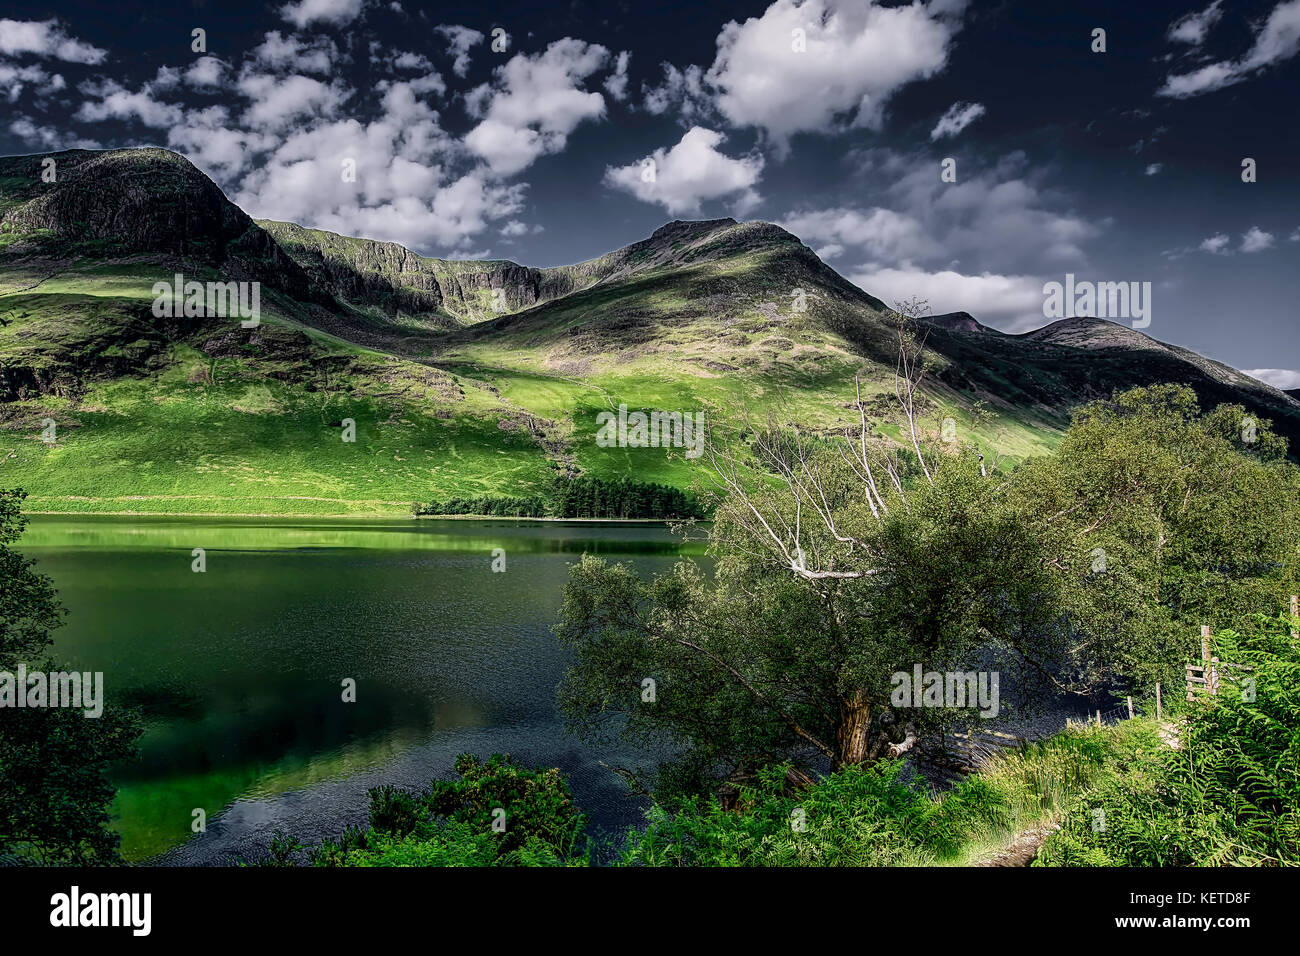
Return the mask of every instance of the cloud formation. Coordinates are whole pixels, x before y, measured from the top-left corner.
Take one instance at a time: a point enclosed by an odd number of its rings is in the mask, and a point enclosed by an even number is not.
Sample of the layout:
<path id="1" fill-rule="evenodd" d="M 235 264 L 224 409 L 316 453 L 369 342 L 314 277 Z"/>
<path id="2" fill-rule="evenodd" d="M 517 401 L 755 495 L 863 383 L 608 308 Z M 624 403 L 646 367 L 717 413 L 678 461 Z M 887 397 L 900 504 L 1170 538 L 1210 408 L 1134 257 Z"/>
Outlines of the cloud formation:
<path id="1" fill-rule="evenodd" d="M 327 35 L 270 30 L 244 55 L 231 61 L 206 54 L 176 66 L 162 65 L 152 80 L 132 85 L 99 74 L 79 84 L 74 120 L 92 125 L 112 121 L 152 131 L 148 138 L 184 153 L 222 186 L 235 202 L 257 217 L 291 220 L 312 227 L 387 240 L 455 256 L 481 251 L 471 245 L 487 231 L 509 238 L 537 231 L 518 220 L 529 184 L 509 181 L 541 156 L 560 151 L 577 125 L 605 115 L 606 97 L 626 96 L 630 55 L 567 37 L 536 53 L 518 53 L 503 62 L 487 82 L 447 101 L 447 84 L 427 55 L 368 42 L 370 85 L 359 89 L 340 68 L 352 59 Z M 23 24 L 0 35 L 0 43 L 9 54 L 67 58 L 94 65 L 105 53 L 73 38 L 54 20 Z M 348 23 L 366 11 L 364 0 L 304 0 L 281 7 L 281 15 L 295 25 Z M 98 145 L 19 114 L 7 124 L 11 132 L 38 147 Z M 15 98 L 27 84 L 39 84 L 43 95 L 67 85 L 37 64 L 14 65 L 0 57 L 0 77 Z M 469 51 L 485 37 L 477 29 L 444 23 L 437 28 L 458 77 L 469 71 Z M 467 133 L 448 132 L 435 102 L 462 103 L 470 123 Z"/>
<path id="2" fill-rule="evenodd" d="M 1043 279 L 1087 266 L 1086 244 L 1103 232 L 1108 223 L 1090 221 L 1069 210 L 1064 197 L 1043 189 L 1037 182 L 1044 170 L 1030 170 L 1025 155 L 1012 152 L 987 169 L 962 174 L 957 183 L 941 183 L 932 160 L 879 148 L 862 157 L 862 174 L 873 181 L 892 180 L 876 197 L 876 205 L 855 208 L 846 206 L 794 211 L 785 217 L 782 225 L 809 243 L 823 256 L 859 263 L 845 273 L 863 289 L 890 302 L 920 296 L 937 312 L 966 310 L 1002 328 L 1022 330 L 1042 325 Z"/>
<path id="3" fill-rule="evenodd" d="M 350 23 L 362 12 L 363 0 L 299 0 L 283 5 L 280 9 L 281 16 L 286 20 L 301 28 L 318 21 L 340 25 Z"/>
<path id="4" fill-rule="evenodd" d="M 1239 59 L 1213 62 L 1188 73 L 1168 76 L 1156 95 L 1174 98 L 1188 98 L 1223 88 L 1238 83 L 1267 68 L 1295 56 L 1300 50 L 1300 0 L 1284 0 L 1273 9 L 1265 20 L 1256 25 L 1254 41 L 1250 50 Z"/>
<path id="5" fill-rule="evenodd" d="M 645 108 L 656 114 L 678 104 L 688 121 L 715 114 L 732 127 L 760 129 L 781 156 L 788 152 L 790 138 L 797 133 L 829 133 L 853 127 L 879 128 L 888 102 L 902 86 L 934 75 L 946 65 L 951 42 L 960 25 L 957 17 L 963 2 L 935 2 L 886 7 L 869 0 L 775 0 L 760 16 L 725 24 L 717 39 L 717 55 L 708 70 L 694 65 L 681 70 L 666 64 L 664 83 L 645 92 Z"/>
<path id="6" fill-rule="evenodd" d="M 737 216 L 744 216 L 762 200 L 754 188 L 759 181 L 764 164 L 762 157 L 756 154 L 732 158 L 717 149 L 725 139 L 722 133 L 701 127 L 693 127 L 670 149 L 659 148 L 647 157 L 622 167 L 607 167 L 604 178 L 606 184 L 629 193 L 642 201 L 657 203 L 674 215 L 697 214 L 705 201 L 726 198 Z"/>
<path id="7" fill-rule="evenodd" d="M 992 324 L 1011 332 L 1023 332 L 1044 325 L 1042 280 L 1031 276 L 987 273 L 972 275 L 949 270 L 929 271 L 923 269 L 874 267 L 854 273 L 848 277 L 857 286 L 892 305 L 916 297 L 927 302 L 933 315 L 960 310 L 969 312 L 986 324 Z"/>
<path id="8" fill-rule="evenodd" d="M 1284 369 L 1266 369 L 1243 370 L 1247 374 L 1261 381 L 1280 389 L 1300 389 L 1300 371 Z"/>
<path id="9" fill-rule="evenodd" d="M 1205 39 L 1209 30 L 1219 19 L 1221 15 L 1222 0 L 1216 0 L 1204 9 L 1190 13 L 1172 23 L 1168 29 L 1167 36 L 1170 41 L 1196 46 L 1200 45 Z"/>
<path id="10" fill-rule="evenodd" d="M 479 31 L 460 25 L 441 24 L 434 29 L 448 41 L 448 53 L 454 58 L 453 70 L 456 75 L 462 78 L 466 76 L 471 61 L 469 54 L 471 48 L 484 40 L 484 34 Z"/>
<path id="11" fill-rule="evenodd" d="M 73 38 L 56 19 L 41 21 L 18 21 L 10 19 L 0 19 L 0 54 L 12 56 L 31 55 L 74 63 L 95 65 L 104 61 L 107 51 Z"/>
<path id="12" fill-rule="evenodd" d="M 1273 235 L 1262 230 L 1257 226 L 1252 226 L 1242 237 L 1241 252 L 1249 254 L 1262 251 L 1272 247 L 1274 239 Z"/>
<path id="13" fill-rule="evenodd" d="M 959 102 L 953 104 L 944 114 L 931 132 L 930 137 L 932 141 L 945 137 L 952 137 L 957 135 L 986 112 L 983 104 L 975 103 L 968 104 Z"/>
<path id="14" fill-rule="evenodd" d="M 464 138 L 469 151 L 482 158 L 494 174 L 506 176 L 520 172 L 542 155 L 558 152 L 565 147 L 568 135 L 582 122 L 604 116 L 605 101 L 601 93 L 585 89 L 585 80 L 605 67 L 611 55 L 605 47 L 568 37 L 551 43 L 542 53 L 534 55 L 517 54 L 494 72 L 494 81 L 469 91 L 466 98 L 471 114 L 481 120 Z"/>

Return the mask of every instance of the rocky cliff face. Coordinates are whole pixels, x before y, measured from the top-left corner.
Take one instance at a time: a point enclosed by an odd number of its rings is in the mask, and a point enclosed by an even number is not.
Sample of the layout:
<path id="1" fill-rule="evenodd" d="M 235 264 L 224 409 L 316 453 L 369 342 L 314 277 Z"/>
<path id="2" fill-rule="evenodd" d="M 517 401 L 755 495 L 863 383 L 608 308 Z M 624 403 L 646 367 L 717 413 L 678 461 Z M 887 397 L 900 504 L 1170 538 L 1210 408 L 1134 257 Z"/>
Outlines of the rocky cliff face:
<path id="1" fill-rule="evenodd" d="M 468 325 L 530 308 L 606 282 L 613 282 L 655 269 L 699 263 L 770 251 L 808 260 L 805 264 L 817 267 L 826 283 L 842 285 L 855 298 L 864 295 L 822 264 L 796 237 L 769 223 L 737 223 L 733 218 L 703 221 L 675 221 L 660 228 L 648 238 L 608 254 L 573 265 L 540 269 L 523 266 L 508 260 L 450 260 L 422 257 L 395 243 L 347 237 L 283 222 L 264 220 L 257 223 L 326 291 L 354 305 L 375 307 L 390 315 L 400 312 L 418 316 L 440 316 Z"/>
<path id="2" fill-rule="evenodd" d="M 253 220 L 226 198 L 217 185 L 180 155 L 160 148 L 101 151 L 72 150 L 59 153 L 0 158 L 0 234 L 11 238 L 3 246 L 6 257 L 56 255 L 60 257 L 155 254 L 218 269 L 226 280 L 264 281 L 303 299 L 319 298 L 310 291 L 307 276 Z M 54 181 L 46 182 L 46 170 L 52 170 Z"/>
<path id="3" fill-rule="evenodd" d="M 543 270 L 528 268 L 506 260 L 466 261 L 425 258 L 395 243 L 346 237 L 285 222 L 265 221 L 258 223 L 322 289 L 358 307 L 375 307 L 390 315 L 403 314 L 451 319 L 456 323 L 471 323 L 506 312 L 520 311 L 560 293 L 563 283 L 553 283 L 543 292 Z"/>

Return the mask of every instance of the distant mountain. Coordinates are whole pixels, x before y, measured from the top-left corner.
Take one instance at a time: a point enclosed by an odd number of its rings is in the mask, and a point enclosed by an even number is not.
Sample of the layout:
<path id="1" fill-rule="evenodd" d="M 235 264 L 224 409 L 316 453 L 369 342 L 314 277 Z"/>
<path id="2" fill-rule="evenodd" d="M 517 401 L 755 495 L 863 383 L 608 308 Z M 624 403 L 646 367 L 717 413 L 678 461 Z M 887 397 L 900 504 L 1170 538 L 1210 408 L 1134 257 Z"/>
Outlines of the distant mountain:
<path id="1" fill-rule="evenodd" d="M 954 331 L 961 331 L 977 333 L 994 332 L 997 331 L 981 324 L 968 312 L 953 312 L 938 315 L 930 316 L 928 320 L 932 325 Z"/>
<path id="2" fill-rule="evenodd" d="M 558 472 L 629 476 L 686 487 L 693 481 L 693 462 L 660 449 L 598 448 L 594 416 L 617 405 L 680 412 L 707 408 L 713 420 L 792 413 L 809 429 L 836 429 L 854 420 L 853 379 L 862 370 L 866 401 L 884 406 L 890 393 L 897 341 L 884 303 L 847 282 L 796 237 L 769 222 L 673 221 L 641 241 L 586 262 L 558 268 L 422 257 L 401 246 L 248 217 L 185 159 L 164 149 L 101 151 L 0 158 L 0 486 L 25 485 L 37 510 L 401 514 L 416 500 L 538 491 Z M 1015 460 L 1050 449 L 1078 403 L 1133 385 L 1170 381 L 1191 384 L 1206 403 L 1236 402 L 1271 420 L 1300 448 L 1300 400 L 1218 363 L 1103 319 L 1067 319 L 1027 334 L 1007 336 L 958 311 L 923 321 L 931 366 L 924 398 L 932 418 L 952 416 L 964 437 Z M 262 282 L 262 324 L 249 329 L 228 318 L 158 319 L 151 310 L 153 284 L 179 273 L 198 280 Z M 42 441 L 43 424 L 52 419 L 58 438 Z M 346 420 L 355 422 L 356 442 L 344 441 Z M 41 179 L 53 159 L 55 182 Z"/>

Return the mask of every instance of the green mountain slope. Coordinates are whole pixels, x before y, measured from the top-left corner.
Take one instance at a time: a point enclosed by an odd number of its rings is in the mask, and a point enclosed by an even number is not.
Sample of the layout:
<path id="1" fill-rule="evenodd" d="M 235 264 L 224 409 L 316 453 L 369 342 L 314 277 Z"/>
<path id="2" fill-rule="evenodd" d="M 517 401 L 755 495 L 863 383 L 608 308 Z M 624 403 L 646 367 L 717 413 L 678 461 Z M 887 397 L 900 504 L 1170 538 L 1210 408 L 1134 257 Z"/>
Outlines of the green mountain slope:
<path id="1" fill-rule="evenodd" d="M 885 402 L 894 370 L 894 335 L 882 303 L 848 283 L 795 237 L 770 223 L 672 222 L 642 241 L 577 266 L 537 269 L 502 260 L 485 262 L 426 259 L 399 246 L 249 218 L 186 160 L 163 149 L 52 153 L 58 178 L 43 182 L 44 156 L 0 158 L 0 486 L 24 485 L 34 510 L 273 514 L 405 514 L 417 499 L 542 492 L 556 474 L 625 475 L 689 488 L 697 466 L 678 450 L 597 447 L 596 415 L 617 408 L 707 413 L 719 425 L 780 410 L 810 428 L 833 429 L 854 422 L 853 378 L 862 369 L 867 400 Z M 959 435 L 1015 460 L 1052 447 L 1074 404 L 1120 387 L 1158 381 L 1186 381 L 1208 401 L 1238 400 L 1300 439 L 1300 401 L 1230 369 L 1109 322 L 1074 318 L 1022 336 L 1002 335 L 957 312 L 925 323 L 932 363 L 925 398 L 930 419 L 955 418 Z M 180 272 L 189 280 L 262 282 L 260 326 L 244 329 L 236 318 L 156 318 L 152 287 Z M 356 441 L 343 441 L 347 419 L 355 421 Z"/>

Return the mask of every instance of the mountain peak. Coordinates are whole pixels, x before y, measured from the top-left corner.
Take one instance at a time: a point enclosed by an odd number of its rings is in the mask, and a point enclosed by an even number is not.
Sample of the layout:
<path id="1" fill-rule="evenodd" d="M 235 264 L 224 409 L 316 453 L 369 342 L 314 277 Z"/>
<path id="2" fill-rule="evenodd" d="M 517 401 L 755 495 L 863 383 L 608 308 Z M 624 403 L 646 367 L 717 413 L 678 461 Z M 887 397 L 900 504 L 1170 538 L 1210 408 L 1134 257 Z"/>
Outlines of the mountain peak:
<path id="1" fill-rule="evenodd" d="M 196 245 L 211 244 L 226 246 L 254 229 L 251 219 L 232 203 L 212 181 L 180 154 L 160 148 L 136 148 L 116 150 L 76 150 L 0 158 L 0 177 L 4 177 L 7 205 L 0 226 L 7 232 L 37 236 L 44 234 L 70 242 L 113 241 L 135 251 L 194 254 Z M 53 171 L 54 180 L 48 183 L 43 175 L 48 168 Z"/>
<path id="2" fill-rule="evenodd" d="M 1023 334 L 1026 339 L 1055 344 L 1091 349 L 1125 347 L 1130 348 L 1166 348 L 1163 344 L 1152 339 L 1147 335 L 1129 326 L 1104 318 L 1085 316 L 1075 316 L 1057 320 L 1047 325 Z"/>
<path id="3" fill-rule="evenodd" d="M 265 280 L 291 294 L 314 301 L 320 297 L 309 289 L 307 276 L 285 256 L 280 247 L 207 176 L 181 154 L 159 147 L 105 150 L 71 150 L 0 158 L 0 231 L 8 239 L 1 247 L 8 259 L 36 256 L 71 259 L 82 255 L 98 259 L 142 254 L 176 265 L 220 268 L 227 279 Z"/>
<path id="4" fill-rule="evenodd" d="M 978 333 L 987 333 L 995 331 L 979 322 L 971 313 L 963 311 L 941 314 L 924 317 L 930 324 L 951 330 Z"/>
<path id="5" fill-rule="evenodd" d="M 704 220 L 674 220 L 662 226 L 654 231 L 649 238 L 652 242 L 672 239 L 678 239 L 697 238 L 719 230 L 738 225 L 735 219 L 727 217 L 718 219 Z"/>

